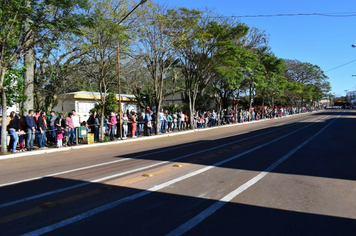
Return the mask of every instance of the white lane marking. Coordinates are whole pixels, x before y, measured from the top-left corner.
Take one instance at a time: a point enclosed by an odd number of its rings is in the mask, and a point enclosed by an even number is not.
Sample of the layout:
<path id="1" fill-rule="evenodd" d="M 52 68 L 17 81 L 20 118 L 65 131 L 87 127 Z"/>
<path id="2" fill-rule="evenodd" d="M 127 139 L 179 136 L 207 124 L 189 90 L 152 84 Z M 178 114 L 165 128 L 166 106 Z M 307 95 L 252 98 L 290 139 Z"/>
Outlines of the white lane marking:
<path id="1" fill-rule="evenodd" d="M 308 143 L 322 132 L 332 124 L 336 119 L 335 119 L 319 131 L 297 147 L 288 153 L 256 176 L 230 193 L 228 194 L 219 201 L 215 203 L 194 217 L 172 231 L 165 236 L 175 236 L 182 235 L 196 226 L 204 220 L 213 214 L 227 203 L 229 202 L 238 195 L 245 191 L 247 189 L 255 184 L 263 178 L 274 169 Z M 336 117 L 339 118 L 340 116 Z"/>
<path id="2" fill-rule="evenodd" d="M 140 198 L 141 197 L 157 191 L 176 183 L 207 171 L 211 169 L 224 164 L 256 150 L 278 141 L 293 134 L 309 127 L 320 121 L 316 121 L 315 123 L 311 124 L 275 139 L 266 143 L 234 156 L 214 164 L 185 175 L 158 185 L 149 189 L 116 201 L 107 204 L 96 208 L 75 216 L 59 222 L 24 234 L 25 236 L 40 235 L 53 231 L 53 230 L 67 226 L 81 220 L 92 216 L 107 210 L 114 208 L 123 203 Z"/>
<path id="3" fill-rule="evenodd" d="M 167 163 L 176 161 L 187 157 L 206 152 L 233 144 L 241 142 L 264 135 L 270 133 L 277 131 L 275 130 L 271 131 L 270 131 L 257 135 L 243 139 L 228 143 L 211 148 L 200 151 L 182 156 L 172 159 L 154 164 L 147 166 L 116 174 L 101 178 L 93 180 L 89 182 L 84 183 L 55 190 L 43 193 L 25 198 L 5 203 L 1 204 L 0 203 L 0 208 L 1 208 L 21 203 L 39 198 L 51 195 L 69 190 L 89 185 L 93 183 L 96 183 L 104 181 L 110 179 L 133 173 L 139 171 L 159 166 Z M 283 129 L 285 127 L 281 127 L 281 128 L 276 130 L 278 130 Z M 139 157 L 146 155 L 148 155 L 149 154 L 144 154 Z M 320 119 L 315 122 L 317 122 L 323 119 Z M 164 151 L 160 151 L 158 152 L 162 152 Z M 326 116 L 325 119 L 327 118 Z M 155 153 L 150 153 L 153 154 Z"/>

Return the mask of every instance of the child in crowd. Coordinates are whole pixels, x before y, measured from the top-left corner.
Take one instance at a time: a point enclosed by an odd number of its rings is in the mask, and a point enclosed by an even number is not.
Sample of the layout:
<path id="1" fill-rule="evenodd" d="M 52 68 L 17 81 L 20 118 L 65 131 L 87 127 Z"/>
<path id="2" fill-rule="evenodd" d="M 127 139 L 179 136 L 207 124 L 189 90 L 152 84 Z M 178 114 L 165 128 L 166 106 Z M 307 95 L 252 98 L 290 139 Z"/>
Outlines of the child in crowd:
<path id="1" fill-rule="evenodd" d="M 66 125 L 63 118 L 63 114 L 61 112 L 55 121 L 56 133 L 57 144 L 57 148 L 62 148 L 63 146 L 63 139 L 65 135 L 65 129 Z"/>
<path id="2" fill-rule="evenodd" d="M 19 133 L 19 142 L 20 152 L 24 152 L 25 150 L 25 146 L 24 139 L 25 133 L 22 129 Z"/>
<path id="3" fill-rule="evenodd" d="M 23 116 L 20 123 L 20 129 L 21 131 L 19 133 L 19 140 L 20 152 L 24 152 L 26 150 L 25 147 L 25 143 L 24 141 L 26 137 L 26 131 L 25 133 L 26 127 L 26 118 L 27 117 Z"/>
<path id="4" fill-rule="evenodd" d="M 62 148 L 63 146 L 63 136 L 64 132 L 60 126 L 58 127 L 57 128 L 56 134 L 57 142 L 57 148 Z"/>

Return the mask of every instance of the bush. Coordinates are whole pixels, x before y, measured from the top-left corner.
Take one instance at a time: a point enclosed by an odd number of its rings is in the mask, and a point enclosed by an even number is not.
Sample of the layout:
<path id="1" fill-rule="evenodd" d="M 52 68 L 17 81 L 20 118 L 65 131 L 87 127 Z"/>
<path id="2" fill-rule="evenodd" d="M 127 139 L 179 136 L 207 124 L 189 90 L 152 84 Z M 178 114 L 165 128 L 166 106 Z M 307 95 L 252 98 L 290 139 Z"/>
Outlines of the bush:
<path id="1" fill-rule="evenodd" d="M 100 143 L 109 142 L 111 141 L 110 138 L 111 137 L 105 136 L 104 139 L 99 139 L 99 141 Z"/>
<path id="2" fill-rule="evenodd" d="M 117 112 L 118 110 L 118 102 L 114 93 L 109 93 L 106 97 L 105 108 L 104 112 L 104 116 L 108 116 L 111 112 L 112 111 Z M 94 108 L 89 111 L 92 113 L 95 111 L 99 114 L 101 113 L 101 107 L 98 103 Z"/>

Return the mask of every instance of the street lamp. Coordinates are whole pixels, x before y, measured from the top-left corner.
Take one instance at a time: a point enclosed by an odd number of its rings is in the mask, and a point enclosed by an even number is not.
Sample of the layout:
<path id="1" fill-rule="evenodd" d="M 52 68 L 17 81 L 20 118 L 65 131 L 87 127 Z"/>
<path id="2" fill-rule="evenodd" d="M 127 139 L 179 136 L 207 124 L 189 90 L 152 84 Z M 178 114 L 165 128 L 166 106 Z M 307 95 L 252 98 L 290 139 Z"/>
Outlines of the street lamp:
<path id="1" fill-rule="evenodd" d="M 117 48 L 118 66 L 118 84 L 119 102 L 119 114 L 120 136 L 120 140 L 122 140 L 122 125 L 121 118 L 122 114 L 121 99 L 121 92 L 120 67 L 120 55 L 119 57 L 120 49 L 119 38 L 117 38 Z M 119 25 L 133 12 L 141 5 L 148 1 L 146 0 L 141 0 L 132 10 L 119 21 L 118 25 Z"/>

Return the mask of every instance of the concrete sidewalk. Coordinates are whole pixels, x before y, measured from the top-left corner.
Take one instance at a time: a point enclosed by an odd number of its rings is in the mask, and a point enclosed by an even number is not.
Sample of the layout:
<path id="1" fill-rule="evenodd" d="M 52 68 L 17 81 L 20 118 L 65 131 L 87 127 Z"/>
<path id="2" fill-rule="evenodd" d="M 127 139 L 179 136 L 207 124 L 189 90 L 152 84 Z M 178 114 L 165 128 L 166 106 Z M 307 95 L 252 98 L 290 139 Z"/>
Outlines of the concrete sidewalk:
<path id="1" fill-rule="evenodd" d="M 11 154 L 8 154 L 4 156 L 0 156 L 0 160 L 22 157 L 38 155 L 66 151 L 78 149 L 91 148 L 99 146 L 118 145 L 124 144 L 130 142 L 135 142 L 147 140 L 167 137 L 186 134 L 195 132 L 199 132 L 208 131 L 214 129 L 223 128 L 227 128 L 233 126 L 245 125 L 252 124 L 257 122 L 270 121 L 268 120 L 280 119 L 278 118 L 271 119 L 256 120 L 248 122 L 229 124 L 230 125 L 217 126 L 208 128 L 189 130 L 180 131 L 172 133 L 162 134 L 151 136 L 143 136 L 141 137 L 122 140 L 117 140 L 109 142 L 102 143 L 86 144 L 80 144 L 76 146 L 65 147 L 61 148 L 50 148 L 42 150 L 36 150 Z M 298 114 L 285 116 L 284 118 L 292 117 L 298 115 L 308 114 L 311 112 L 302 113 Z"/>

